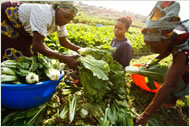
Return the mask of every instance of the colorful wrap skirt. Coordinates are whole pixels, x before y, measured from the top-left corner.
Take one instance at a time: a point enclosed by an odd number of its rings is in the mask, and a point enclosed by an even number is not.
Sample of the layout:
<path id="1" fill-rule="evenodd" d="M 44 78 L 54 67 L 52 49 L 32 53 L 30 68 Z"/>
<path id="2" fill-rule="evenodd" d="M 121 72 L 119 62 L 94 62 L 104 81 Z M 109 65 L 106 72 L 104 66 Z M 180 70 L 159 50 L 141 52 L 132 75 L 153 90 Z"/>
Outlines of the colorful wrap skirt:
<path id="1" fill-rule="evenodd" d="M 26 32 L 22 26 L 22 24 L 19 19 L 18 14 L 18 7 L 23 3 L 21 2 L 5 2 L 1 4 L 1 61 L 3 61 L 9 59 L 16 59 L 20 57 L 21 55 L 30 56 L 34 53 L 33 52 L 31 49 L 32 40 L 32 36 L 31 36 Z"/>

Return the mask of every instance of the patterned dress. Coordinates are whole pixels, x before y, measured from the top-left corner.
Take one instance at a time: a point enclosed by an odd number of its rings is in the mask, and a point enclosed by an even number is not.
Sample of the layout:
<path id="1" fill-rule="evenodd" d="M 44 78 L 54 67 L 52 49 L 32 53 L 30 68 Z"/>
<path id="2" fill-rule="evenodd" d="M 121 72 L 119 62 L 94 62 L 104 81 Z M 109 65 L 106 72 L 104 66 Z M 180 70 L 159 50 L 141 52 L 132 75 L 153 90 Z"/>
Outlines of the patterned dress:
<path id="1" fill-rule="evenodd" d="M 20 57 L 21 55 L 30 56 L 34 53 L 32 49 L 32 40 L 33 32 L 36 31 L 41 35 L 44 37 L 51 34 L 52 33 L 57 32 L 58 37 L 64 37 L 68 35 L 65 25 L 61 26 L 58 26 L 55 22 L 55 10 L 54 10 L 52 5 L 46 4 L 23 3 L 20 2 L 5 2 L 1 4 L 1 35 L 2 48 L 1 51 L 1 59 L 2 61 L 8 59 L 16 59 Z"/>
<path id="2" fill-rule="evenodd" d="M 24 4 L 21 2 L 5 2 L 1 4 L 1 61 L 7 60 L 8 59 L 12 59 L 19 58 L 20 56 L 24 54 L 26 56 L 31 56 L 31 53 L 30 46 L 32 43 L 32 36 L 29 35 L 24 29 L 18 17 L 18 7 L 22 4 Z M 21 43 L 22 42 L 24 43 Z"/>

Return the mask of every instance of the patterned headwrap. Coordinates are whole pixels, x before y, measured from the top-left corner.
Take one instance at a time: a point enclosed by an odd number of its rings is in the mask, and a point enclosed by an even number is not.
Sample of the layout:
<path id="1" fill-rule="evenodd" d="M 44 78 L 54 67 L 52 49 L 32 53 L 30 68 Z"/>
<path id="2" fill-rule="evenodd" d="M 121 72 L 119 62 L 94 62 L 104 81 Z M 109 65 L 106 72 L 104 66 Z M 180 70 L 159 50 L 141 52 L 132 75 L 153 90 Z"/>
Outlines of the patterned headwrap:
<path id="1" fill-rule="evenodd" d="M 178 2 L 172 1 L 158 1 L 152 11 L 148 17 L 148 18 L 146 22 L 146 26 L 142 31 L 143 36 L 144 34 L 144 39 L 145 41 L 149 41 L 153 42 L 160 41 L 163 39 L 167 39 L 170 37 L 171 37 L 173 29 L 177 27 L 180 23 L 180 19 L 178 15 L 179 14 L 180 6 Z"/>
<path id="2" fill-rule="evenodd" d="M 76 6 L 75 5 L 74 1 L 57 1 L 59 2 L 55 2 L 53 5 L 54 10 L 55 9 L 57 8 L 66 9 L 64 11 L 67 13 L 71 14 L 72 16 L 76 16 L 78 14 L 78 10 Z M 70 10 L 74 13 L 72 13 L 69 11 L 66 10 Z"/>

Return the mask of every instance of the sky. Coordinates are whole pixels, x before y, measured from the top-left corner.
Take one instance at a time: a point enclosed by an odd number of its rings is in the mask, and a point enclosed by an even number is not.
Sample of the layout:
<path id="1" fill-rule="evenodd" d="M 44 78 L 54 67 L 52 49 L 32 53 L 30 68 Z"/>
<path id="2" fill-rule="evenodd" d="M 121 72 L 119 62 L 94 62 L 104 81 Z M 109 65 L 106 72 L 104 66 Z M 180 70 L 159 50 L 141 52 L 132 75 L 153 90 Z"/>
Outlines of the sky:
<path id="1" fill-rule="evenodd" d="M 125 1 L 115 1 L 117 0 L 112 1 L 106 0 L 108 1 L 79 1 L 85 4 L 97 6 L 97 7 L 112 8 L 113 10 L 122 11 L 129 11 L 134 13 L 139 14 L 146 16 L 148 16 L 152 9 L 156 3 L 156 1 L 133 1 L 129 0 Z M 178 0 L 180 4 L 180 11 L 179 16 L 180 16 L 182 20 L 190 18 L 189 17 L 189 0 L 180 0 L 180 1 Z"/>

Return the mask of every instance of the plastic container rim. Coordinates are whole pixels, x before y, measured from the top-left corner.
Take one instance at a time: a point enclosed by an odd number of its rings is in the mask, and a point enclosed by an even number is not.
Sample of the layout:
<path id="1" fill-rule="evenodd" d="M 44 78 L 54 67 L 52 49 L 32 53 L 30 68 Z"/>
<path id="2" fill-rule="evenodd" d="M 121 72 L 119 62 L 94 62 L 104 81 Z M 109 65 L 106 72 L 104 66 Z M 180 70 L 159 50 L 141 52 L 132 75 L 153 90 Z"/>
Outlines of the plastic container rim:
<path id="1" fill-rule="evenodd" d="M 53 82 L 54 83 L 58 82 L 64 77 L 64 73 L 62 73 L 59 78 L 58 80 L 52 81 L 54 80 L 49 80 L 40 82 L 33 84 L 1 84 L 1 87 L 12 88 L 21 88 L 19 87 L 26 88 L 43 87 L 45 85 L 49 85 L 51 82 L 51 86 Z"/>

